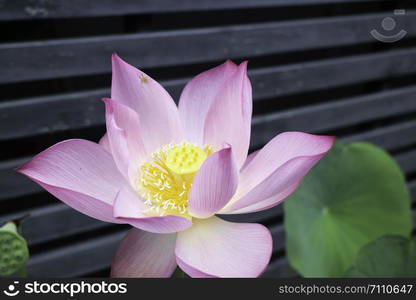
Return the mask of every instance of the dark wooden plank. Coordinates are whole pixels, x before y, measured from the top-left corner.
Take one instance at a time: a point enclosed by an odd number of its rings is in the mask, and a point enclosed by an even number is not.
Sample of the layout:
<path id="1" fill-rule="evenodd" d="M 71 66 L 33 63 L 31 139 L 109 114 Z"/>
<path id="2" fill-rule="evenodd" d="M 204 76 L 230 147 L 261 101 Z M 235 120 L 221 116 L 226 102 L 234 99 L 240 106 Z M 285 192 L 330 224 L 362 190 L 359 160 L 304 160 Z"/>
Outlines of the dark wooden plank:
<path id="1" fill-rule="evenodd" d="M 416 48 L 352 56 L 288 65 L 251 70 L 250 75 L 253 86 L 254 95 L 257 99 L 286 96 L 294 94 L 339 87 L 349 85 L 413 74 L 416 72 Z"/>
<path id="2" fill-rule="evenodd" d="M 129 62 L 142 68 L 175 66 L 181 64 L 188 64 L 224 60 L 228 58 L 251 57 L 294 51 L 343 46 L 375 41 L 369 32 L 378 26 L 383 17 L 391 15 L 385 13 L 354 16 L 324 18 L 309 20 L 265 23 L 196 29 L 96 37 L 4 44 L 0 45 L 0 64 L 2 68 L 0 75 L 0 83 L 6 83 L 105 73 L 110 71 L 110 54 L 116 51 Z M 403 26 L 408 32 L 408 38 L 416 35 L 416 15 L 415 11 L 409 11 L 406 15 L 401 17 Z M 169 44 L 169 52 L 164 51 Z M 219 47 L 212 47 L 212 45 L 222 45 Z"/>
<path id="3" fill-rule="evenodd" d="M 273 226 L 269 228 L 272 235 L 273 241 L 273 253 L 275 253 L 280 252 L 285 250 L 285 233 L 284 226 L 281 224 L 277 224 L 279 225 L 273 225 Z"/>
<path id="4" fill-rule="evenodd" d="M 2 125 L 0 131 L 0 136 L 4 136 L 7 141 L 7 139 L 28 137 L 34 135 L 59 132 L 70 129 L 79 129 L 104 123 L 104 104 L 100 99 L 110 94 L 103 90 L 95 90 L 84 92 L 49 96 L 37 98 L 21 99 L 21 101 L 13 101 L 0 103 L 0 121 Z M 50 120 L 45 123 L 45 119 Z M 26 128 L 26 134 L 23 128 Z M 27 126 L 30 122 L 31 126 Z M 28 118 L 32 119 L 29 122 Z M 81 110 L 79 106 L 82 106 Z"/>
<path id="5" fill-rule="evenodd" d="M 368 80 L 377 80 L 382 78 L 407 75 L 416 72 L 416 49 L 409 49 L 371 55 L 364 55 L 326 60 L 303 64 L 296 64 L 280 67 L 254 69 L 250 73 L 254 91 L 255 100 L 260 100 L 264 98 L 287 96 L 301 91 L 306 92 L 327 88 L 332 88 Z M 6 140 L 33 136 L 38 134 L 58 132 L 70 129 L 80 129 L 90 126 L 103 124 L 103 104 L 98 100 L 111 94 L 108 89 L 97 90 L 24 99 L 16 101 L 3 101 L 0 105 L 0 140 Z M 189 79 L 178 79 L 162 82 L 162 83 L 177 101 L 183 87 Z M 42 118 L 37 118 L 38 114 L 42 114 L 46 109 L 49 113 Z M 31 126 L 27 126 L 28 121 L 29 117 Z M 21 118 L 23 114 L 27 118 Z"/>
<path id="6" fill-rule="evenodd" d="M 27 240 L 30 246 L 31 246 L 57 239 L 62 239 L 72 235 L 103 228 L 113 226 L 113 224 L 102 222 L 82 214 L 71 208 L 63 204 L 56 204 L 30 211 L 30 216 L 22 223 L 22 234 Z"/>
<path id="7" fill-rule="evenodd" d="M 14 167 L 15 168 L 22 164 L 31 158 L 21 158 L 2 162 L 0 164 L 0 202 L 7 199 L 18 197 L 29 194 L 33 194 L 42 191 L 42 190 L 39 186 L 23 176 L 14 171 Z"/>
<path id="8" fill-rule="evenodd" d="M 402 169 L 404 173 L 409 174 L 414 174 L 416 171 L 416 150 L 410 150 L 412 151 L 405 152 L 398 155 L 397 155 L 396 159 L 398 163 Z"/>
<path id="9" fill-rule="evenodd" d="M 239 214 L 233 215 L 235 214 L 227 215 L 221 215 L 221 219 L 222 218 L 228 221 L 234 222 L 257 223 L 262 222 L 273 223 L 277 223 L 280 219 L 283 213 L 282 206 L 280 205 L 275 207 L 274 207 L 265 211 L 253 213 L 245 214 Z"/>
<path id="10" fill-rule="evenodd" d="M 266 278 L 275 278 L 288 277 L 292 277 L 296 276 L 296 274 L 291 268 L 287 259 L 283 257 L 281 257 L 271 261 L 271 262 L 264 273 L 263 273 L 261 277 Z"/>
<path id="11" fill-rule="evenodd" d="M 69 277 L 78 276 L 100 270 L 110 266 L 113 253 L 118 244 L 126 232 L 121 232 L 91 240 L 79 242 L 61 248 L 49 250 L 33 256 L 30 260 L 28 266 L 28 272 L 29 276 L 44 277 Z M 284 250 L 284 234 L 282 225 L 277 225 L 270 228 L 274 240 L 273 251 L 276 252 Z"/>
<path id="12" fill-rule="evenodd" d="M 25 238 L 30 246 L 34 246 L 45 242 L 68 237 L 74 234 L 79 234 L 87 231 L 112 226 L 112 224 L 99 221 L 82 214 L 62 203 L 58 203 L 32 209 L 22 209 L 18 212 L 4 215 L 0 215 L 0 224 L 15 219 L 19 219 L 25 217 L 22 223 L 22 234 Z"/>
<path id="13" fill-rule="evenodd" d="M 125 232 L 119 232 L 114 234 L 102 236 L 98 238 L 74 243 L 67 246 L 43 252 L 32 256 L 29 261 L 27 267 L 27 273 L 29 277 L 75 277 L 101 270 L 110 266 L 113 254 L 117 246 L 125 234 Z"/>
<path id="14" fill-rule="evenodd" d="M 410 146 L 416 143 L 416 121 L 409 121 L 386 127 L 381 127 L 370 131 L 364 132 L 346 137 L 342 139 L 344 142 L 363 141 L 369 142 L 377 145 L 384 148 L 389 151 L 398 149 Z"/>
<path id="15" fill-rule="evenodd" d="M 409 188 L 412 199 L 412 202 L 415 203 L 416 203 L 416 180 L 413 181 L 409 183 Z M 416 228 L 416 219 L 414 224 L 415 226 Z"/>
<path id="16" fill-rule="evenodd" d="M 65 0 L 44 1 L 34 0 L 2 0 L 0 3 L 0 21 L 6 21 L 28 19 L 36 19 L 59 18 L 110 16 L 152 13 L 181 12 L 195 11 L 254 8 L 274 7 L 308 5 L 327 4 L 335 3 L 340 4 L 359 2 L 374 2 L 377 0 L 269 0 L 224 0 L 220 1 L 210 0 L 160 0 L 156 1 L 152 0 L 91 0 L 87 1 L 83 0 L 73 0 L 69 1 Z"/>
<path id="17" fill-rule="evenodd" d="M 410 87 L 371 94 L 364 96 L 321 104 L 303 107 L 254 118 L 252 125 L 254 134 L 251 141 L 254 148 L 262 145 L 268 141 L 278 133 L 286 131 L 303 131 L 315 133 L 357 124 L 416 111 L 416 88 Z"/>

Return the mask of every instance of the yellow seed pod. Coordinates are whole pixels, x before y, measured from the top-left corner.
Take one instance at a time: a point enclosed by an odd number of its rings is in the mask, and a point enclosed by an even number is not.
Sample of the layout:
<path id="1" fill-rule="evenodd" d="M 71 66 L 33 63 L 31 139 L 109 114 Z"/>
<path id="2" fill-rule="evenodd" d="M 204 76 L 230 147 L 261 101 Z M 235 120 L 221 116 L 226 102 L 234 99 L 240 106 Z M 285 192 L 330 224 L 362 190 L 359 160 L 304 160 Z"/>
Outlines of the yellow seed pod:
<path id="1" fill-rule="evenodd" d="M 169 169 L 177 174 L 191 174 L 197 172 L 207 157 L 207 154 L 204 150 L 197 146 L 189 144 L 184 144 L 182 145 L 178 145 L 170 149 L 167 154 L 166 161 L 166 165 Z"/>

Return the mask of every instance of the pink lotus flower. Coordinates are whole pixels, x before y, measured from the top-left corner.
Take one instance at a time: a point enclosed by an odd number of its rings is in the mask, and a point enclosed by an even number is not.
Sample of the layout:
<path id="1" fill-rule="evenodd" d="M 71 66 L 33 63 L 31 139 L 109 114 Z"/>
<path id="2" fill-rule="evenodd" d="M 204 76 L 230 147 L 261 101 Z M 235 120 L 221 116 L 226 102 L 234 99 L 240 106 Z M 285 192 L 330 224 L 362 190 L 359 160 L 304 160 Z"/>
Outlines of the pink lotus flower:
<path id="1" fill-rule="evenodd" d="M 181 96 L 178 109 L 164 88 L 147 75 L 113 55 L 113 73 L 111 99 L 105 99 L 107 133 L 98 144 L 87 140 L 75 139 L 63 141 L 47 149 L 19 168 L 19 172 L 26 175 L 69 206 L 91 217 L 107 222 L 129 224 L 133 226 L 121 243 L 113 261 L 112 276 L 123 277 L 170 277 L 177 265 L 191 277 L 258 277 L 268 265 L 272 251 L 271 233 L 262 225 L 234 223 L 222 220 L 214 214 L 235 214 L 261 211 L 279 204 L 295 190 L 304 176 L 329 150 L 334 138 L 295 132 L 279 134 L 262 149 L 248 156 L 252 109 L 251 85 L 246 73 L 246 61 L 238 66 L 229 61 L 196 77 L 187 84 Z"/>

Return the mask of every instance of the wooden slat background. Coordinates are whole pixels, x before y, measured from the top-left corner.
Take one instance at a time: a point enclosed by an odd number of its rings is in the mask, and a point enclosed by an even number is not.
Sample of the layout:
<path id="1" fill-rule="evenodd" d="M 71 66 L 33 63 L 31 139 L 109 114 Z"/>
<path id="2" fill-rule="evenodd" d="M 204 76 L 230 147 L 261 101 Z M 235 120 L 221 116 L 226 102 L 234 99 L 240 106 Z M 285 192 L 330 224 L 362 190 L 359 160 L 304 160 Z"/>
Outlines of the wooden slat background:
<path id="1" fill-rule="evenodd" d="M 113 51 L 159 80 L 177 100 L 185 83 L 196 74 L 229 58 L 238 61 L 249 59 L 249 74 L 253 84 L 254 106 L 251 148 L 256 150 L 281 131 L 299 130 L 317 134 L 333 134 L 345 141 L 368 141 L 383 147 L 393 155 L 405 173 L 415 209 L 416 205 L 416 32 L 416 4 L 411 1 L 369 0 L 146 0 L 70 0 L 0 0 L 0 98 L 0 221 L 31 214 L 24 223 L 23 232 L 28 241 L 32 255 L 28 267 L 28 275 L 34 277 L 107 276 L 114 249 L 128 228 L 96 221 L 65 206 L 24 177 L 15 173 L 13 169 L 47 147 L 63 139 L 79 137 L 97 141 L 104 132 L 103 104 L 99 99 L 109 95 L 111 65 L 110 57 Z M 266 212 L 225 217 L 233 221 L 259 222 L 268 226 L 274 237 L 274 256 L 264 277 L 295 276 L 286 261 L 282 208 L 276 207 Z M 392 16 L 395 8 L 406 8 L 406 15 L 395 17 L 399 26 L 408 32 L 405 39 L 391 45 L 375 41 L 369 33 L 374 27 L 384 33 L 380 24 L 384 17 Z"/>

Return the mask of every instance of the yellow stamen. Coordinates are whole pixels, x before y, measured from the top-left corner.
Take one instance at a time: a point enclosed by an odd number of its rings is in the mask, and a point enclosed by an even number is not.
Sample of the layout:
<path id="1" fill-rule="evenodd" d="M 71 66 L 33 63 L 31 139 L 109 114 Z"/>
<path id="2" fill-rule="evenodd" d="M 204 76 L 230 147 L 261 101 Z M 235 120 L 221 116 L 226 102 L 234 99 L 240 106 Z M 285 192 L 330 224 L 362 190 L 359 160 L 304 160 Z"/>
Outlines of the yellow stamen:
<path id="1" fill-rule="evenodd" d="M 144 199 L 147 207 L 146 213 L 153 216 L 178 215 L 190 218 L 188 211 L 188 200 L 189 194 L 195 175 L 205 160 L 213 151 L 209 145 L 203 148 L 196 145 L 188 143 L 182 143 L 174 145 L 170 144 L 159 149 L 153 153 L 150 160 L 142 164 L 139 168 L 139 175 L 136 180 L 136 185 L 139 192 Z"/>

